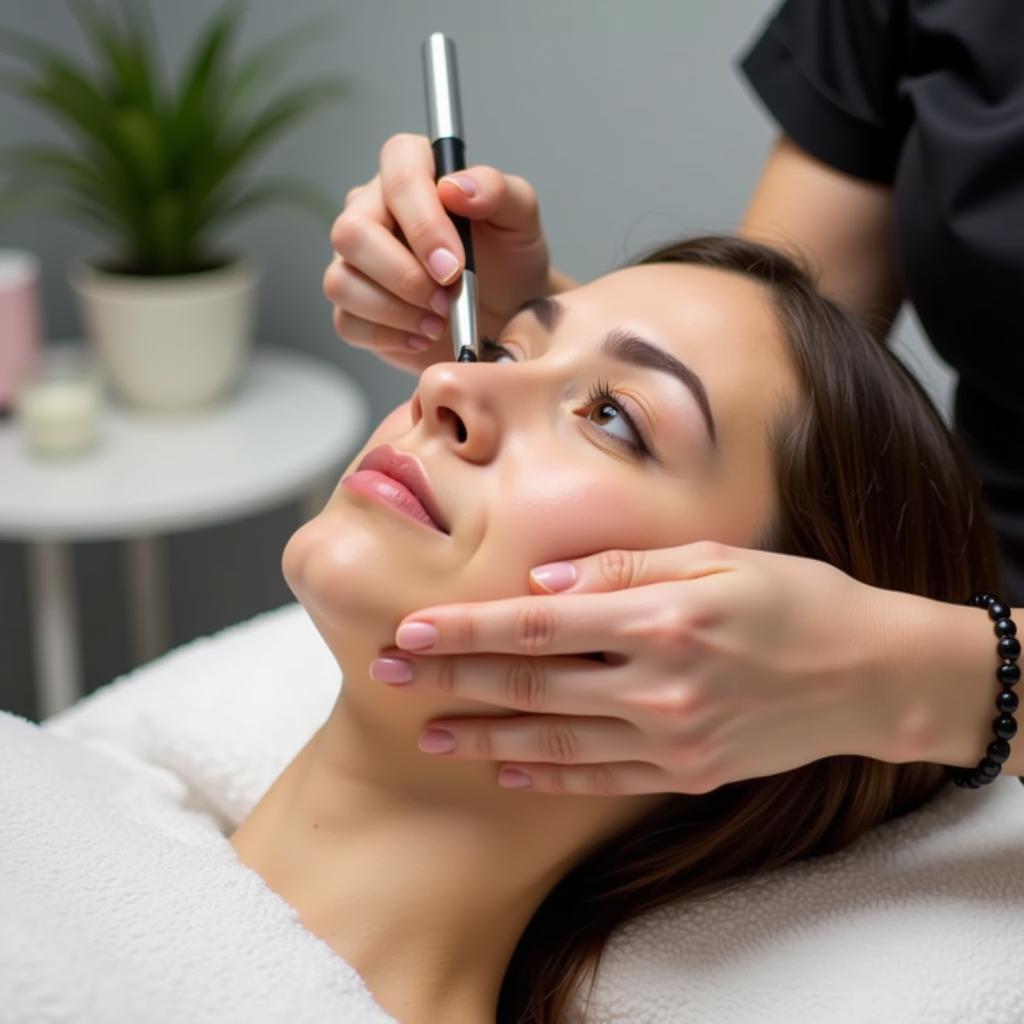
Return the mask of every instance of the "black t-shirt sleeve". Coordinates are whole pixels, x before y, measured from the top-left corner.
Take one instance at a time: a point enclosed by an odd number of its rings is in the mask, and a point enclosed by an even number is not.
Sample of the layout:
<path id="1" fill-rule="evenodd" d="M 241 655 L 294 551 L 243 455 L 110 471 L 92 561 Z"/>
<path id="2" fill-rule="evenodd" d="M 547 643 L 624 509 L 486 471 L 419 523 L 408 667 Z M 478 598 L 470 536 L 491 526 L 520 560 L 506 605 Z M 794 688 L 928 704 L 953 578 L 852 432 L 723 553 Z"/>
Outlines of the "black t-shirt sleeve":
<path id="1" fill-rule="evenodd" d="M 785 0 L 739 63 L 740 69 L 786 135 L 816 158 L 850 175 L 888 184 L 892 181 L 907 123 L 907 113 L 898 92 L 906 54 L 906 0 Z"/>

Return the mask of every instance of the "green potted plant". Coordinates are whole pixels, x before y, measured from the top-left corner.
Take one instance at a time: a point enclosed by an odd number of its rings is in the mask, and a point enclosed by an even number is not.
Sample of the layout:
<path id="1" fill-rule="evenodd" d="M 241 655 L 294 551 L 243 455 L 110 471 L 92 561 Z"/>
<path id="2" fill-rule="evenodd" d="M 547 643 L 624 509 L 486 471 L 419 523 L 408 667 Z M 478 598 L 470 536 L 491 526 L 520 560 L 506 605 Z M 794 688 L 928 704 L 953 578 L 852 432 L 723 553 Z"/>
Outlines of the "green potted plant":
<path id="1" fill-rule="evenodd" d="M 323 36 L 326 18 L 308 20 L 234 60 L 230 52 L 241 19 L 242 5 L 235 0 L 215 12 L 196 36 L 174 84 L 164 84 L 159 66 L 157 36 L 150 11 L 140 0 L 122 0 L 120 18 L 84 0 L 71 5 L 94 54 L 94 66 L 24 33 L 0 25 L 0 51 L 29 65 L 30 71 L 0 71 L 0 86 L 59 120 L 71 136 L 66 144 L 28 143 L 0 148 L 0 168 L 10 175 L 0 195 L 0 220 L 40 205 L 74 219 L 110 240 L 112 251 L 71 268 L 70 275 L 88 335 L 117 394 L 133 406 L 165 410 L 192 408 L 218 399 L 238 380 L 250 347 L 258 268 L 249 260 L 223 250 L 217 235 L 237 219 L 271 202 L 295 203 L 311 211 L 321 223 L 336 216 L 338 205 L 306 182 L 289 176 L 250 181 L 246 173 L 254 159 L 306 114 L 347 92 L 347 80 L 337 75 L 316 77 L 266 96 L 266 85 L 303 46 Z"/>

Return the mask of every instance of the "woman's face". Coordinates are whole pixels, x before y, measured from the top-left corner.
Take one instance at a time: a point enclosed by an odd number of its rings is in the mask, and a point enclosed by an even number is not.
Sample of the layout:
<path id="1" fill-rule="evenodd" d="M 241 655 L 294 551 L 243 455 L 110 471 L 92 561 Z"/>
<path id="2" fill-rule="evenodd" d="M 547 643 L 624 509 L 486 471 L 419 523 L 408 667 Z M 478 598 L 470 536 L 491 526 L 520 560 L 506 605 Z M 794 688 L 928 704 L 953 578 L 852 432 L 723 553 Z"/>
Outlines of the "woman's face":
<path id="1" fill-rule="evenodd" d="M 351 621 L 391 636 L 396 622 L 412 610 L 447 603 L 529 594 L 528 572 L 535 565 L 615 548 L 662 548 L 708 539 L 741 546 L 753 543 L 772 516 L 776 501 L 767 434 L 785 403 L 797 395 L 796 377 L 767 294 L 758 284 L 733 273 L 692 265 L 658 264 L 625 268 L 516 314 L 494 341 L 502 348 L 483 347 L 479 363 L 440 362 L 424 371 L 414 394 L 381 422 L 341 479 L 350 476 L 368 452 L 385 444 L 416 457 L 426 472 L 446 535 L 341 482 L 320 514 L 291 537 L 283 558 L 284 577 L 315 620 Z"/>

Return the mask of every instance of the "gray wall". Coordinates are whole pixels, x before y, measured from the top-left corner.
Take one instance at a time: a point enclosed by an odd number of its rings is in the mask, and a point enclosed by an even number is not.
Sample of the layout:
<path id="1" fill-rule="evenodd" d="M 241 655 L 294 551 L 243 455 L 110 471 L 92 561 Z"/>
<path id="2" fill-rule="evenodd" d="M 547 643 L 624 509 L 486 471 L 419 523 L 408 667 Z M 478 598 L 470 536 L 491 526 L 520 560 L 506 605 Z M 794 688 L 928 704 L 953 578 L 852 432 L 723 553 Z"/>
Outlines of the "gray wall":
<path id="1" fill-rule="evenodd" d="M 555 264 L 578 280 L 598 276 L 644 245 L 673 235 L 735 228 L 773 135 L 773 128 L 734 70 L 734 60 L 771 9 L 775 0 L 528 0 L 505 4 L 489 0 L 372 0 L 326 3 L 322 0 L 252 0 L 242 37 L 243 48 L 313 13 L 334 9 L 340 15 L 337 36 L 312 50 L 294 75 L 333 69 L 349 73 L 355 86 L 347 101 L 295 131 L 262 162 L 261 170 L 301 170 L 338 198 L 339 209 L 347 189 L 373 177 L 380 145 L 394 132 L 425 130 L 419 44 L 432 31 L 446 31 L 458 44 L 469 159 L 523 175 L 536 186 Z M 366 388 L 375 419 L 409 396 L 414 381 L 335 337 L 320 281 L 330 254 L 329 227 L 287 210 L 270 210 L 239 227 L 228 240 L 262 263 L 265 273 L 257 334 L 261 341 L 313 351 L 341 365 Z M 292 599 L 278 570 L 281 548 L 298 522 L 298 508 L 288 505 L 246 522 L 169 537 L 171 640 L 176 645 Z M 96 543 L 74 546 L 81 606 L 87 688 L 91 690 L 131 667 L 118 544 Z M 26 246 L 42 256 L 45 315 L 49 338 L 77 336 L 82 326 L 65 277 L 70 262 L 99 251 L 95 239 L 73 226 L 34 215 L 0 231 L 0 245 Z M 34 717 L 23 548 L 0 543 L 0 707 Z M 83 45 L 75 20 L 62 4 L 0 0 L 0 22 L 81 50 Z M 214 4 L 192 0 L 155 4 L 166 62 L 173 66 Z M 948 414 L 951 379 L 905 315 L 897 325 L 899 348 Z M 33 110 L 0 95 L 1 141 L 59 137 L 59 132 Z"/>

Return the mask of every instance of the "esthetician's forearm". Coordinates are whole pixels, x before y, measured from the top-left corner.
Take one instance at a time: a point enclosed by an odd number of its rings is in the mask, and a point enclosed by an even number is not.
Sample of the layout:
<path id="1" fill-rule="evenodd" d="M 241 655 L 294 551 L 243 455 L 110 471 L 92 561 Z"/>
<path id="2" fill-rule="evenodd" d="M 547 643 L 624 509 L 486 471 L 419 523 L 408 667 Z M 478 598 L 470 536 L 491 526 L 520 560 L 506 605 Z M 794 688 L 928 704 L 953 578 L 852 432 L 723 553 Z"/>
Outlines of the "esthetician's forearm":
<path id="1" fill-rule="evenodd" d="M 889 759 L 893 764 L 916 760 L 972 768 L 984 757 L 993 736 L 992 721 L 999 715 L 994 702 L 1001 688 L 994 675 L 999 663 L 992 623 L 983 609 L 903 595 L 891 640 L 878 646 L 881 663 L 875 676 L 878 686 L 874 697 L 898 711 Z M 1010 741 L 1011 756 L 1003 766 L 1004 775 L 1024 776 L 1024 742 Z M 1019 623 L 1024 617 L 1022 610 L 1014 608 L 1013 617 Z M 1023 732 L 1016 739 L 1024 740 Z"/>
<path id="2" fill-rule="evenodd" d="M 863 319 L 865 327 L 880 341 L 884 341 L 902 301 L 902 285 L 892 245 L 892 189 L 886 186 L 849 176 L 812 157 L 784 135 L 777 139 L 767 158 L 739 228 L 740 235 L 795 251 L 809 261 L 821 291 Z"/>

